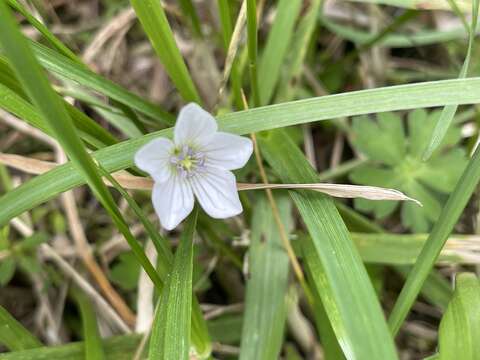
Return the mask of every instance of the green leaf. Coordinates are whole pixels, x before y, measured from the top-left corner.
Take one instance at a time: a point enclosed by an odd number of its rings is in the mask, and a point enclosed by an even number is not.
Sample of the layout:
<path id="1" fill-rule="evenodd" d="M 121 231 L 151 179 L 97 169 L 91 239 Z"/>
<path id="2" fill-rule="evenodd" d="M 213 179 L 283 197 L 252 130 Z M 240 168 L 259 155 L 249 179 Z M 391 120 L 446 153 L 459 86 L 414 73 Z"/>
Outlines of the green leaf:
<path id="1" fill-rule="evenodd" d="M 345 117 L 374 112 L 437 106 L 454 103 L 466 104 L 480 102 L 480 78 L 470 78 L 468 79 L 440 81 L 367 90 L 308 99 L 227 114 L 218 117 L 219 128 L 223 131 L 239 134 L 244 134 L 299 124 L 341 117 Z M 10 219 L 62 192 L 84 183 L 80 174 L 70 163 L 58 167 L 21 185 L 0 198 L 0 225 L 6 224 Z M 133 166 L 133 155 L 142 145 L 159 136 L 171 137 L 172 129 L 166 129 L 120 143 L 93 153 L 94 158 L 108 171 L 112 172 Z"/>
<path id="2" fill-rule="evenodd" d="M 270 204 L 264 196 L 258 196 L 253 212 L 252 233 L 248 255 L 249 267 L 249 275 L 247 283 L 242 338 L 240 350 L 240 359 L 278 359 L 283 340 L 286 317 L 286 302 L 289 267 L 289 261 L 288 256 L 284 249 L 276 222 L 275 222 Z M 286 231 L 290 231 L 292 227 L 291 206 L 288 196 L 282 195 L 276 198 L 282 222 L 285 226 Z"/>
<path id="3" fill-rule="evenodd" d="M 397 357 L 392 338 L 389 334 L 382 310 L 361 259 L 331 199 L 324 194 L 300 191 L 291 191 L 290 193 L 311 236 L 314 251 L 307 252 L 310 270 L 313 276 L 313 284 L 319 292 L 333 329 L 347 358 L 361 358 L 396 359 Z M 316 173 L 298 148 L 284 132 L 279 130 L 268 134 L 259 138 L 266 159 L 284 183 L 310 183 L 319 182 Z"/>
<path id="4" fill-rule="evenodd" d="M 440 145 L 448 130 L 452 122 L 458 107 L 458 105 L 445 106 L 436 125 L 432 135 L 431 140 L 423 156 L 424 160 L 427 160 Z M 479 12 L 479 0 L 472 0 L 472 20 L 469 32 L 469 38 L 467 52 L 463 65 L 460 71 L 459 78 L 465 78 L 467 75 L 471 56 L 473 49 L 476 31 Z"/>
<path id="5" fill-rule="evenodd" d="M 268 36 L 267 42 L 264 48 L 259 64 L 259 89 L 260 103 L 263 105 L 269 103 L 273 94 L 275 87 L 280 75 L 280 70 L 284 59 L 290 46 L 290 41 L 293 35 L 294 26 L 302 4 L 302 0 L 279 0 L 277 6 L 275 19 Z"/>
<path id="6" fill-rule="evenodd" d="M 183 230 L 178 248 L 176 252 L 173 267 L 160 297 L 158 309 L 152 327 L 152 331 L 149 350 L 149 359 L 172 359 L 185 360 L 189 358 L 192 303 L 192 283 L 193 261 L 193 240 L 198 214 L 198 208 L 195 208 L 193 212 L 189 217 Z"/>
<path id="7" fill-rule="evenodd" d="M 393 334 L 397 333 L 402 323 L 406 317 L 410 308 L 414 302 L 425 280 L 428 276 L 446 241 L 453 229 L 472 194 L 480 178 L 480 149 L 477 148 L 450 196 L 431 232 L 430 235 L 408 277 L 406 282 L 395 304 L 389 319 L 389 326 Z"/>
<path id="8" fill-rule="evenodd" d="M 177 88 L 185 101 L 192 101 L 200 104 L 201 100 L 199 96 L 183 59 L 177 46 L 171 29 L 160 1 L 152 0 L 130 0 L 131 3 L 160 60 L 164 66 L 166 71 Z"/>
<path id="9" fill-rule="evenodd" d="M 459 358 L 463 360 L 472 360 L 477 359 L 480 352 L 480 344 L 478 340 L 480 337 L 480 284 L 478 279 L 473 273 L 461 273 L 456 276 L 455 285 L 455 291 L 446 311 L 441 320 L 439 331 L 439 359 L 443 360 Z"/>
<path id="10" fill-rule="evenodd" d="M 115 283 L 125 290 L 134 290 L 137 286 L 140 273 L 140 268 L 137 260 L 132 252 L 126 252 L 119 255 L 117 262 L 113 265 L 110 271 L 110 279 Z"/>
<path id="11" fill-rule="evenodd" d="M 39 347 L 29 350 L 16 351 L 8 353 L 0 353 L 0 360 L 46 360 L 50 359 L 61 360 L 85 360 L 86 351 L 85 350 L 85 342 L 75 342 L 69 344 L 45 347 Z M 102 340 L 103 347 L 105 351 L 106 359 L 111 360 L 132 360 L 143 335 L 136 334 L 134 335 L 129 335 L 113 337 L 108 339 Z"/>
<path id="12" fill-rule="evenodd" d="M 466 153 L 461 148 L 452 148 L 460 138 L 460 130 L 457 126 L 450 128 L 441 145 L 428 162 L 422 162 L 421 156 L 429 135 L 429 129 L 433 128 L 435 122 L 439 115 L 437 110 L 428 115 L 424 109 L 414 111 L 409 114 L 408 123 L 409 139 L 405 138 L 402 119 L 393 113 L 378 113 L 376 122 L 364 117 L 355 118 L 353 124 L 353 145 L 369 157 L 370 162 L 353 170 L 350 174 L 350 179 L 357 184 L 378 186 L 398 189 L 421 202 L 423 207 L 410 203 L 401 203 L 401 212 L 403 225 L 417 232 L 427 232 L 432 224 L 438 217 L 442 206 L 439 192 L 444 193 L 451 191 L 467 163 Z M 373 202 L 355 198 L 354 203 L 357 209 L 367 212 L 373 212 L 377 218 L 381 219 L 391 214 L 396 208 L 398 203 L 385 201 Z"/>
<path id="13" fill-rule="evenodd" d="M 40 341 L 33 335 L 21 324 L 15 319 L 0 305 L 0 343 L 4 345 L 12 351 L 28 349 L 41 347 L 42 345 Z"/>
<path id="14" fill-rule="evenodd" d="M 303 73 L 303 64 L 316 25 L 318 21 L 318 14 L 322 0 L 311 0 L 308 9 L 302 9 L 302 15 L 298 25 L 293 35 L 290 48 L 287 55 L 287 64 L 282 72 L 282 76 L 278 90 L 277 100 L 276 103 L 282 102 L 293 99 L 298 86 L 300 83 L 300 78 Z"/>
<path id="15" fill-rule="evenodd" d="M 90 301 L 85 294 L 81 292 L 82 291 L 77 288 L 70 290 L 78 304 L 82 321 L 83 334 L 85 341 L 85 360 L 104 360 L 105 358 L 101 337 L 99 333 L 96 315 L 92 305 Z"/>
<path id="16" fill-rule="evenodd" d="M 16 268 L 16 264 L 15 260 L 11 257 L 8 257 L 1 260 L 0 261 L 0 287 L 2 287 L 8 284 L 14 275 L 15 273 Z"/>

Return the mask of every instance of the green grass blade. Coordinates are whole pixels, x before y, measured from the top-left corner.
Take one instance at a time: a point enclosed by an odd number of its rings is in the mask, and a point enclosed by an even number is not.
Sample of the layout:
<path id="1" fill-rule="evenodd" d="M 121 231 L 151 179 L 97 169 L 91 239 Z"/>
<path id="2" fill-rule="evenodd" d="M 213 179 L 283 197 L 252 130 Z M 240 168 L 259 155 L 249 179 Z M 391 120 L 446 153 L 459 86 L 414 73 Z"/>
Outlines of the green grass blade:
<path id="1" fill-rule="evenodd" d="M 182 11 L 185 14 L 189 17 L 189 21 L 193 31 L 194 35 L 198 37 L 202 37 L 202 31 L 200 21 L 198 15 L 194 6 L 192 2 L 192 0 L 179 0 Z"/>
<path id="2" fill-rule="evenodd" d="M 307 52 L 308 46 L 312 38 L 317 21 L 320 7 L 322 0 L 311 0 L 308 8 L 302 16 L 295 31 L 287 57 L 287 65 L 283 73 L 278 91 L 277 99 L 282 100 L 286 99 L 289 100 L 294 98 L 294 94 L 297 87 L 302 73 L 304 60 Z"/>
<path id="3" fill-rule="evenodd" d="M 305 123 L 384 111 L 404 110 L 422 107 L 431 107 L 457 103 L 468 104 L 480 102 L 480 78 L 468 78 L 415 84 L 358 91 L 291 102 L 227 114 L 218 117 L 220 130 L 241 135 L 256 132 Z M 62 192 L 84 183 L 80 173 L 69 163 L 30 180 L 0 198 L 0 225 L 4 225 L 12 218 L 54 197 Z M 126 141 L 95 152 L 93 156 L 107 171 L 113 172 L 133 166 L 133 154 L 144 144 L 159 136 L 171 137 L 172 129 L 166 129 Z"/>
<path id="4" fill-rule="evenodd" d="M 162 288 L 156 288 L 160 291 L 162 290 L 173 264 L 173 255 L 168 240 L 162 236 L 160 234 L 132 197 L 121 186 L 109 173 L 99 166 L 101 173 L 110 183 L 114 185 L 127 202 L 130 208 L 140 220 L 156 249 L 158 255 L 157 264 L 157 271 L 159 276 L 162 281 Z M 193 301 L 192 318 L 191 322 L 192 332 L 191 337 L 193 345 L 200 356 L 208 355 L 211 350 L 211 345 L 207 327 L 197 300 L 195 297 Z"/>
<path id="5" fill-rule="evenodd" d="M 83 333 L 85 341 L 85 360 L 105 360 L 105 354 L 103 349 L 102 340 L 98 328 L 96 314 L 90 301 L 85 294 L 75 287 L 71 291 L 78 305 L 82 321 Z"/>
<path id="6" fill-rule="evenodd" d="M 443 140 L 452 122 L 458 107 L 458 105 L 445 106 L 442 112 L 433 131 L 430 142 L 423 156 L 424 160 L 427 160 L 438 147 Z M 469 37 L 467 53 L 458 78 L 465 78 L 467 75 L 474 44 L 476 30 L 479 11 L 479 0 L 472 0 L 472 20 L 469 32 Z"/>
<path id="7" fill-rule="evenodd" d="M 126 90 L 120 86 L 105 78 L 91 71 L 71 60 L 35 42 L 32 42 L 32 47 L 39 62 L 46 70 L 76 82 L 81 85 L 96 91 L 128 106 L 154 119 L 167 125 L 172 125 L 175 119 L 167 112 L 163 110 L 156 105 L 146 100 L 141 97 Z"/>
<path id="8" fill-rule="evenodd" d="M 258 359 L 277 359 L 280 354 L 284 332 L 286 317 L 286 300 L 288 285 L 289 260 L 282 244 L 277 224 L 274 219 L 271 207 L 266 198 L 262 196 L 257 200 L 253 214 L 252 233 L 248 256 L 250 277 L 247 282 L 244 316 L 240 353 L 240 360 Z M 290 231 L 292 226 L 291 205 L 288 196 L 282 195 L 276 197 L 282 223 L 286 226 L 286 231 Z"/>
<path id="9" fill-rule="evenodd" d="M 410 308 L 414 302 L 424 282 L 427 277 L 440 253 L 440 252 L 453 229 L 480 179 L 480 150 L 478 147 L 463 173 L 454 190 L 450 195 L 422 250 L 414 266 L 413 267 L 389 317 L 389 325 L 393 334 L 396 334 L 407 315 Z"/>
<path id="10" fill-rule="evenodd" d="M 397 357 L 392 337 L 388 333 L 388 328 L 381 308 L 370 280 L 346 228 L 330 198 L 319 193 L 293 192 L 290 193 L 309 231 L 315 251 L 307 253 L 314 282 L 311 286 L 317 287 L 333 328 L 346 357 L 350 359 L 396 359 Z M 319 181 L 316 173 L 298 148 L 284 131 L 279 130 L 258 138 L 266 159 L 284 183 L 309 183 Z"/>
<path id="11" fill-rule="evenodd" d="M 2 344 L 12 351 L 28 349 L 41 347 L 42 343 L 21 324 L 14 318 L 0 305 L 0 343 Z"/>
<path id="12" fill-rule="evenodd" d="M 198 208 L 195 208 L 192 214 L 190 215 L 182 234 L 178 248 L 176 252 L 173 267 L 160 297 L 158 310 L 152 325 L 152 331 L 149 350 L 149 359 L 156 360 L 166 359 L 167 360 L 172 359 L 185 360 L 189 358 L 192 303 L 192 282 L 193 260 L 193 240 L 198 214 Z"/>
<path id="13" fill-rule="evenodd" d="M 5 75 L 8 74 L 10 81 L 5 82 L 0 78 L 0 107 L 7 111 L 24 120 L 33 126 L 38 128 L 47 134 L 51 134 L 50 130 L 44 122 L 37 110 L 26 100 L 20 85 L 14 77 L 8 65 L 0 60 L 0 73 Z M 92 119 L 73 106 L 64 101 L 64 105 L 67 109 L 74 122 L 76 127 L 80 132 L 82 139 L 94 146 L 96 149 L 117 143 L 117 139 Z"/>
<path id="14" fill-rule="evenodd" d="M 247 0 L 247 35 L 248 55 L 249 63 L 250 85 L 250 89 L 252 96 L 254 106 L 260 106 L 260 98 L 258 81 L 257 66 L 258 39 L 257 28 L 257 21 L 256 0 Z"/>
<path id="15" fill-rule="evenodd" d="M 44 25 L 28 12 L 28 10 L 20 3 L 16 0 L 7 0 L 8 4 L 14 9 L 24 16 L 27 21 L 40 32 L 47 41 L 59 52 L 72 60 L 82 64 L 81 60 L 65 45 Z"/>
<path id="16" fill-rule="evenodd" d="M 384 233 L 380 234 L 358 233 L 352 233 L 352 238 L 357 246 L 361 256 L 364 262 L 370 263 L 390 265 L 413 265 L 427 240 L 429 234 L 390 234 Z M 460 235 L 453 235 L 448 240 L 455 244 L 448 252 L 442 252 L 436 260 L 443 263 L 461 264 L 469 264 L 476 261 L 473 257 L 463 250 L 467 248 L 473 242 L 472 237 Z M 454 251 L 456 247 L 460 251 Z"/>
<path id="17" fill-rule="evenodd" d="M 456 278 L 454 295 L 441 321 L 439 331 L 439 360 L 446 360 L 458 358 L 464 360 L 470 359 L 472 360 L 477 359 L 480 352 L 480 343 L 478 340 L 480 337 L 480 284 L 478 279 L 473 273 L 459 273 Z"/>
<path id="18" fill-rule="evenodd" d="M 270 102 L 280 75 L 281 68 L 288 49 L 293 45 L 290 41 L 292 38 L 295 23 L 301 8 L 302 0 L 280 0 L 277 5 L 276 15 L 258 66 L 259 72 L 259 90 L 260 104 L 264 105 Z"/>
<path id="19" fill-rule="evenodd" d="M 438 273 L 434 271 L 431 271 L 421 289 L 421 294 L 433 304 L 442 309 L 445 309 L 452 295 L 449 283 Z M 339 202 L 335 202 L 339 211 L 347 225 L 350 231 L 356 231 L 386 235 L 384 229 L 371 221 L 367 218 L 343 204 Z M 393 267 L 403 278 L 407 277 L 411 267 L 394 265 Z"/>
<path id="20" fill-rule="evenodd" d="M 45 347 L 41 347 L 29 350 L 16 351 L 8 353 L 0 353 L 0 360 L 52 360 L 85 360 L 85 342 L 75 342 L 64 345 Z M 136 350 L 141 340 L 142 335 L 130 335 L 113 337 L 102 341 L 103 346 L 105 350 L 106 360 L 132 360 Z"/>
<path id="21" fill-rule="evenodd" d="M 201 100 L 175 41 L 173 34 L 160 1 L 152 0 L 131 0 L 132 5 L 162 64 L 185 101 L 192 101 L 200 104 Z"/>
<path id="22" fill-rule="evenodd" d="M 146 256 L 141 246 L 133 236 L 115 203 L 111 194 L 97 172 L 96 166 L 84 147 L 76 132 L 71 119 L 59 96 L 53 91 L 44 72 L 36 61 L 26 39 L 21 34 L 6 4 L 2 1 L 0 5 L 0 44 L 10 61 L 20 82 L 28 94 L 31 100 L 38 110 L 81 176 L 85 180 L 101 203 L 109 213 L 118 229 L 122 233 L 132 249 L 139 262 L 157 286 L 161 285 L 161 281 L 152 265 Z"/>

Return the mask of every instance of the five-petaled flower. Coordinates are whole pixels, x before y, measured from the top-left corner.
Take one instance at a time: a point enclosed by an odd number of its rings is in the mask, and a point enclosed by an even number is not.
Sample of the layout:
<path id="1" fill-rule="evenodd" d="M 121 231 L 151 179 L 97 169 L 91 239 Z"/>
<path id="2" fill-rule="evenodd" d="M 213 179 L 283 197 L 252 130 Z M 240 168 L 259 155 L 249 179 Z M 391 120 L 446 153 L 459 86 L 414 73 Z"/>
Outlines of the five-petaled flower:
<path id="1" fill-rule="evenodd" d="M 181 109 L 174 130 L 174 139 L 160 138 L 155 139 L 143 146 L 135 155 L 135 164 L 142 170 L 150 174 L 154 181 L 152 196 L 153 205 L 163 227 L 168 230 L 175 228 L 193 209 L 195 196 L 206 213 L 214 218 L 227 218 L 237 215 L 242 212 L 242 206 L 239 200 L 235 177 L 231 171 L 243 167 L 251 156 L 253 148 L 252 141 L 247 138 L 232 134 L 217 131 L 217 124 L 215 118 L 196 104 L 190 103 Z"/>

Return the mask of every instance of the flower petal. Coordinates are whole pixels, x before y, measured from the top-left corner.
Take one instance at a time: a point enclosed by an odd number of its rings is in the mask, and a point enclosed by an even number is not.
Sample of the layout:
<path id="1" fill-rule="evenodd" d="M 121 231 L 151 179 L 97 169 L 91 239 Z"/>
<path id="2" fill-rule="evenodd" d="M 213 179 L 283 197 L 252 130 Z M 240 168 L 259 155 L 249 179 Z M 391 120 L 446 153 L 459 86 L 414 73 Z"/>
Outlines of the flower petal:
<path id="1" fill-rule="evenodd" d="M 172 230 L 174 228 L 183 220 L 184 220 L 193 209 L 194 201 L 192 190 L 188 182 L 183 179 L 176 174 L 172 174 L 166 182 L 162 183 L 155 183 L 152 192 L 152 200 L 154 208 L 160 220 L 162 227 L 168 230 Z"/>
<path id="2" fill-rule="evenodd" d="M 232 170 L 242 168 L 246 164 L 252 153 L 253 149 L 253 142 L 248 138 L 228 133 L 221 132 L 217 132 L 213 137 L 210 143 L 201 150 L 205 153 L 206 159 L 206 165 L 221 168 L 228 170 Z"/>
<path id="3" fill-rule="evenodd" d="M 201 173 L 198 173 L 190 179 L 190 182 L 194 193 L 200 204 L 207 214 L 214 218 L 219 218 L 219 219 L 231 217 L 240 214 L 243 210 L 239 199 L 235 177 L 231 172 L 226 170 L 215 168 L 206 167 Z"/>
<path id="4" fill-rule="evenodd" d="M 190 103 L 181 109 L 174 129 L 174 141 L 177 146 L 186 145 L 204 146 L 210 142 L 218 127 L 215 118 L 210 114 L 204 110 L 198 105 L 194 103 Z"/>
<path id="5" fill-rule="evenodd" d="M 172 141 L 166 138 L 158 138 L 151 141 L 138 150 L 134 159 L 136 166 L 142 170 L 150 174 L 155 181 L 161 183 L 167 181 L 171 173 L 171 165 L 169 160 L 174 148 L 174 145 Z"/>

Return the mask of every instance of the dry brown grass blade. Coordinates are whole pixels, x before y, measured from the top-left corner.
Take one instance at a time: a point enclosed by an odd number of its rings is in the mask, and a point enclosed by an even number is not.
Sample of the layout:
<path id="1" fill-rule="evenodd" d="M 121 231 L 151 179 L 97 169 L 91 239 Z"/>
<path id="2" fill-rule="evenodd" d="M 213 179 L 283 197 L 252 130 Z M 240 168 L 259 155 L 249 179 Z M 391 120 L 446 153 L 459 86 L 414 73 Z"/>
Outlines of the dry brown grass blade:
<path id="1" fill-rule="evenodd" d="M 415 199 L 409 197 L 397 190 L 370 186 L 363 186 L 344 184 L 316 183 L 310 184 L 259 184 L 237 183 L 238 191 L 253 190 L 280 189 L 288 189 L 311 190 L 324 193 L 334 197 L 347 198 L 362 198 L 372 200 L 412 201 L 421 206 L 421 203 Z M 32 174 L 40 174 L 52 169 L 57 165 L 56 163 L 48 162 L 11 154 L 0 153 L 0 163 Z M 131 175 L 124 171 L 113 174 L 113 176 L 125 189 L 138 190 L 150 190 L 153 186 L 153 181 L 149 178 L 135 176 Z M 111 186 L 110 182 L 104 181 L 107 185 Z"/>

